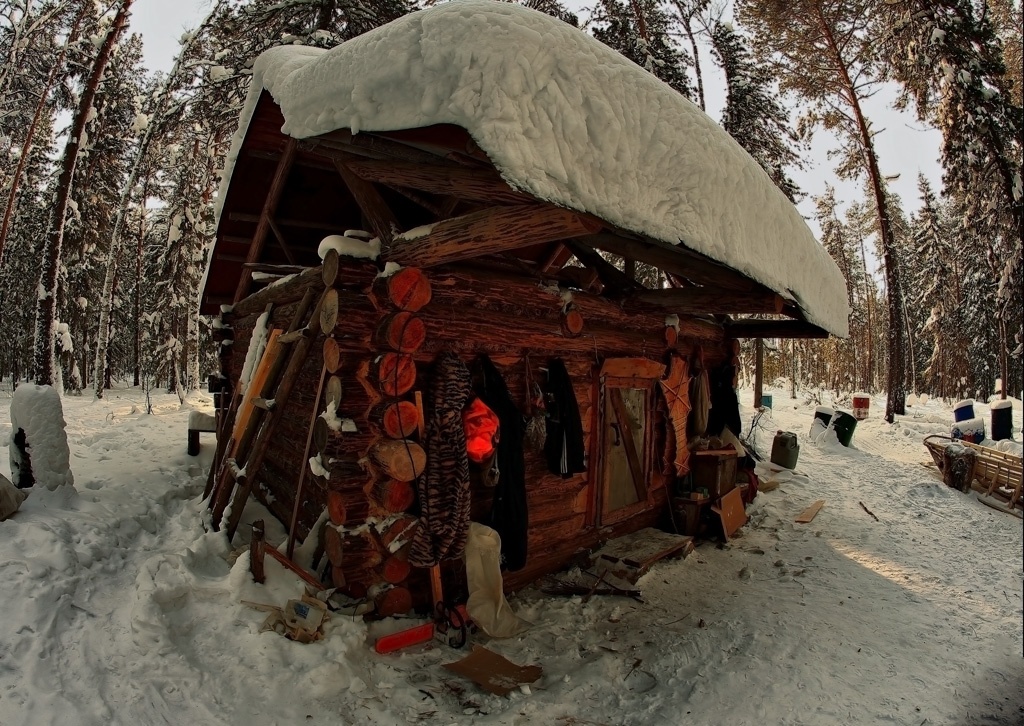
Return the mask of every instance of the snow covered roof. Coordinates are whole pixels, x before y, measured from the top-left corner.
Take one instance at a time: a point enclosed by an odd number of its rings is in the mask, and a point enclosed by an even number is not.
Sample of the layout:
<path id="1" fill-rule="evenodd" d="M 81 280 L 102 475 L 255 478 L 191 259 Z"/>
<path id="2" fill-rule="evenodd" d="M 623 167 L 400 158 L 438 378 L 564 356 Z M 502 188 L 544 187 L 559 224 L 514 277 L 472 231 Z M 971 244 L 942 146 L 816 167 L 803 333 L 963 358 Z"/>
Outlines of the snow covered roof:
<path id="1" fill-rule="evenodd" d="M 340 129 L 383 132 L 448 123 L 464 127 L 510 185 L 542 200 L 596 216 L 623 229 L 687 247 L 731 267 L 797 303 L 809 321 L 837 335 L 847 335 L 848 304 L 843 276 L 796 210 L 753 159 L 715 122 L 663 82 L 590 36 L 550 16 L 514 4 L 487 0 L 459 0 L 408 15 L 328 51 L 298 46 L 275 47 L 259 56 L 219 197 L 223 204 L 233 165 L 261 92 L 266 89 L 283 111 L 283 133 L 300 140 Z"/>

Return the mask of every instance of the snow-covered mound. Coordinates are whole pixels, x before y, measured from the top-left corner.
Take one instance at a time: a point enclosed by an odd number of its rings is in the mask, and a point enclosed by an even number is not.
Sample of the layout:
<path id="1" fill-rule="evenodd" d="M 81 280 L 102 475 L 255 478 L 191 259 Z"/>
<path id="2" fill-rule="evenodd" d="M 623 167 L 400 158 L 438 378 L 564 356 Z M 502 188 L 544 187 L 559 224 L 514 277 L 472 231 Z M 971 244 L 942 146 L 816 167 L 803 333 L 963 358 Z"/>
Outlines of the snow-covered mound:
<path id="1" fill-rule="evenodd" d="M 15 483 L 22 481 L 22 471 L 29 466 L 36 486 L 54 490 L 65 485 L 73 485 L 74 481 L 70 466 L 70 456 L 60 395 L 53 387 L 24 383 L 15 390 L 11 405 L 11 438 L 9 450 L 11 470 Z M 21 457 L 21 445 L 27 445 L 28 459 Z M 20 436 L 24 436 L 24 442 L 20 442 Z"/>
<path id="2" fill-rule="evenodd" d="M 478 0 L 462 0 L 414 13 L 327 51 L 295 46 L 272 48 L 257 59 L 247 100 L 229 158 L 219 199 L 224 200 L 234 161 L 262 89 L 268 90 L 285 114 L 284 134 L 301 139 L 343 128 L 359 131 L 386 131 L 449 123 L 464 127 L 491 159 L 510 185 L 555 204 L 596 215 L 620 227 L 674 244 L 679 243 L 732 267 L 797 302 L 810 321 L 838 335 L 847 335 L 848 304 L 843 276 L 792 205 L 757 164 L 725 131 L 689 101 L 651 74 L 588 35 L 552 17 L 515 4 Z"/>

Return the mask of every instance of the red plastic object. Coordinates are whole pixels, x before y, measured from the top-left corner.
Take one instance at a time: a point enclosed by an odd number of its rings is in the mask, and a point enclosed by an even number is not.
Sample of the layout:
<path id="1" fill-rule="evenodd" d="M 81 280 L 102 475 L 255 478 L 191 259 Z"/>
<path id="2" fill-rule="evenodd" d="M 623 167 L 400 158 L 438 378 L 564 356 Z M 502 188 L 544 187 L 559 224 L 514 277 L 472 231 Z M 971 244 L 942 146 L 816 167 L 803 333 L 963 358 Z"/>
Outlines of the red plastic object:
<path id="1" fill-rule="evenodd" d="M 434 622 L 430 622 L 381 637 L 375 642 L 375 651 L 379 654 L 386 654 L 398 650 L 427 642 L 434 638 Z"/>

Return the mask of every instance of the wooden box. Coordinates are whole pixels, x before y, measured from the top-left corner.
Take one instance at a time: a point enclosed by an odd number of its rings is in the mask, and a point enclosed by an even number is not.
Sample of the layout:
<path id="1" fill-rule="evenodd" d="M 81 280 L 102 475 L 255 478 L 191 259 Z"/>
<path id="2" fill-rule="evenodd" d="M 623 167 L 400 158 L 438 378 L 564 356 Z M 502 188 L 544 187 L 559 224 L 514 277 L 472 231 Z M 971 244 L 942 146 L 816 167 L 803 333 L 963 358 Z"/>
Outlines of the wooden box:
<path id="1" fill-rule="evenodd" d="M 717 499 L 725 495 L 735 487 L 738 458 L 737 450 L 729 449 L 698 451 L 692 452 L 691 467 L 694 490 L 699 491 L 706 488 L 709 499 Z"/>

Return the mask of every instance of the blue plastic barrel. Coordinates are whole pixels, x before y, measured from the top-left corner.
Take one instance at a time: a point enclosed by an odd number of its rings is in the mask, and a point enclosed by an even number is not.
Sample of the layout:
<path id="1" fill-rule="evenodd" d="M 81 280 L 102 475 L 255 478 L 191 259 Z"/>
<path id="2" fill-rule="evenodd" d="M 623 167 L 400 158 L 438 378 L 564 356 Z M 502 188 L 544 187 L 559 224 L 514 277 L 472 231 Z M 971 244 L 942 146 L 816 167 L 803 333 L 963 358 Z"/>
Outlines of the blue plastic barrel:
<path id="1" fill-rule="evenodd" d="M 953 407 L 954 421 L 957 422 L 967 421 L 975 418 L 974 409 L 973 407 L 974 403 L 973 399 L 967 399 L 957 402 Z"/>
<path id="2" fill-rule="evenodd" d="M 951 428 L 951 438 L 967 441 L 975 444 L 979 444 L 985 439 L 985 427 L 983 419 L 978 418 L 955 422 Z"/>
<path id="3" fill-rule="evenodd" d="M 761 405 L 766 408 L 771 409 L 773 404 L 773 399 L 772 395 L 768 394 L 762 394 L 761 399 Z"/>

